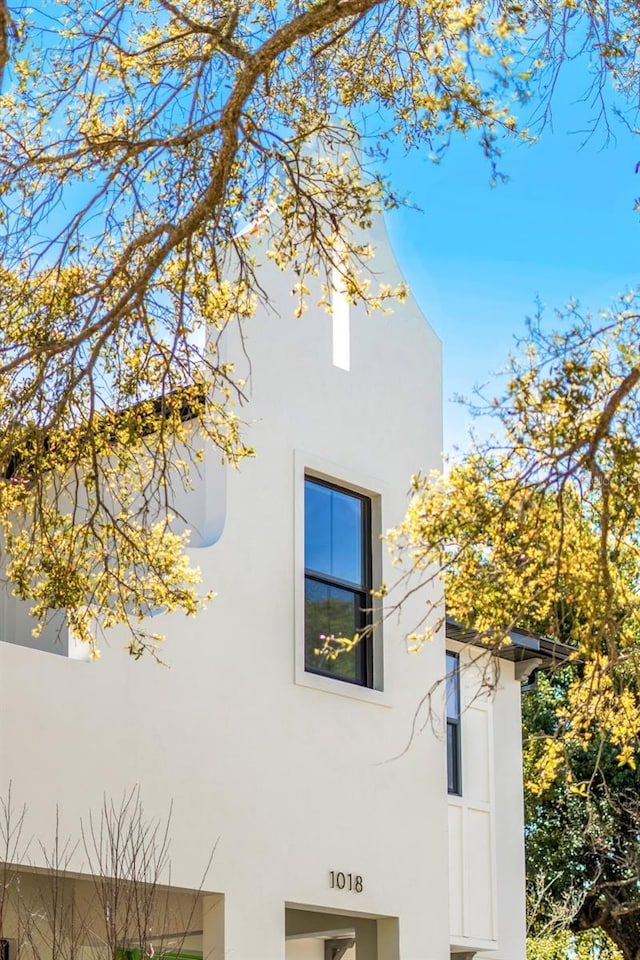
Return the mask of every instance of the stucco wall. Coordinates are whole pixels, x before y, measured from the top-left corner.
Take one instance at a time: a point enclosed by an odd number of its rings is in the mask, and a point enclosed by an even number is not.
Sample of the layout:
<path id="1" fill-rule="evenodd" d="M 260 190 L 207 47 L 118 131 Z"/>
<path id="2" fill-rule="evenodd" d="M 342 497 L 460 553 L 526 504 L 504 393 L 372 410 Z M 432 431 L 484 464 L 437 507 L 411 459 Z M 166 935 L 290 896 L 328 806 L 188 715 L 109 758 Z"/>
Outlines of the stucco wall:
<path id="1" fill-rule="evenodd" d="M 445 747 L 441 729 L 429 726 L 406 749 L 417 704 L 444 668 L 444 639 L 428 644 L 418 656 L 407 654 L 403 636 L 419 617 L 419 600 L 408 603 L 400 623 L 394 616 L 383 624 L 379 672 L 382 690 L 364 690 L 336 680 L 309 677 L 300 669 L 303 575 L 300 559 L 302 493 L 305 468 L 367 492 L 377 501 L 382 531 L 402 518 L 411 472 L 438 467 L 441 447 L 440 344 L 411 298 L 392 315 L 367 317 L 361 308 L 351 308 L 350 371 L 332 365 L 332 318 L 313 309 L 300 320 L 291 316 L 291 278 L 265 264 L 263 286 L 278 291 L 276 312 L 257 315 L 244 332 L 250 359 L 249 402 L 243 412 L 258 457 L 227 473 L 224 528 L 216 544 L 193 551 L 207 588 L 218 592 L 208 611 L 198 619 L 164 618 L 153 627 L 167 633 L 166 668 L 149 661 L 134 663 L 122 652 L 122 638 L 112 635 L 99 663 L 84 663 L 0 642 L 0 791 L 12 780 L 14 802 L 28 804 L 28 833 L 45 840 L 52 835 L 55 805 L 59 804 L 62 831 L 76 831 L 78 818 L 100 805 L 104 794 L 119 797 L 138 783 L 148 816 L 164 817 L 172 801 L 172 881 L 182 887 L 199 887 L 210 850 L 216 848 L 203 888 L 224 894 L 226 956 L 236 960 L 280 960 L 284 955 L 284 904 L 364 917 L 398 917 L 402 960 L 445 960 L 449 957 L 448 842 Z M 400 278 L 380 226 L 376 229 L 377 271 L 391 284 Z M 330 870 L 361 875 L 363 892 L 330 889 Z M 382 579 L 393 583 L 394 573 L 382 545 L 374 543 Z M 239 340 L 229 335 L 226 355 L 244 363 Z M 495 894 L 498 914 L 513 907 L 509 894 Z M 503 711 L 517 725 L 516 706 L 510 699 Z M 502 790 L 510 758 L 495 785 Z"/>
<path id="2" fill-rule="evenodd" d="M 462 795 L 449 797 L 449 820 L 451 941 L 456 950 L 463 952 L 482 951 L 483 956 L 525 960 L 524 897 L 524 836 L 521 757 L 520 684 L 515 678 L 513 664 L 504 660 L 496 660 L 480 648 L 449 643 L 449 647 L 460 654 Z"/>

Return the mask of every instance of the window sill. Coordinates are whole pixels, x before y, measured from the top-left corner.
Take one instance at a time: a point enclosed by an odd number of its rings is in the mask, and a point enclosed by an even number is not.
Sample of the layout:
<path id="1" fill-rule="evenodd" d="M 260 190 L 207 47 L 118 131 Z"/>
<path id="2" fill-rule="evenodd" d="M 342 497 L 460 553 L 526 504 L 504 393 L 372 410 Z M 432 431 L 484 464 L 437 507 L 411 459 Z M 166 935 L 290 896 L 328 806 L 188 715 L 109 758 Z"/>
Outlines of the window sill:
<path id="1" fill-rule="evenodd" d="M 347 698 L 388 708 L 392 706 L 391 700 L 387 692 L 312 673 L 305 671 L 296 671 L 295 681 L 296 685 Z"/>
<path id="2" fill-rule="evenodd" d="M 449 806 L 455 807 L 487 813 L 493 812 L 493 802 L 478 800 L 468 796 L 463 793 L 462 795 L 451 794 L 447 794 Z"/>

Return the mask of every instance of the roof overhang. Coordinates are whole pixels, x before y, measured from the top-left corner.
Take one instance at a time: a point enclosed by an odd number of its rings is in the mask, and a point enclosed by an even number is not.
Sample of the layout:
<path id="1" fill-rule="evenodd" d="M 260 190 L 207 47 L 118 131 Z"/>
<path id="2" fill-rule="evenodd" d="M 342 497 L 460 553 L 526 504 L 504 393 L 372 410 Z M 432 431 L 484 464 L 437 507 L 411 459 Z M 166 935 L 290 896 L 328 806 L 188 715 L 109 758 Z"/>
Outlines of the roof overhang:
<path id="1" fill-rule="evenodd" d="M 538 660 L 537 665 L 547 669 L 552 669 L 565 663 L 576 654 L 576 649 L 570 645 L 543 637 L 527 631 L 513 629 L 508 635 L 510 642 L 497 645 L 495 653 L 502 659 L 517 663 Z M 474 645 L 489 650 L 493 649 L 490 642 L 475 630 L 463 627 L 450 618 L 446 619 L 446 638 L 462 643 Z"/>

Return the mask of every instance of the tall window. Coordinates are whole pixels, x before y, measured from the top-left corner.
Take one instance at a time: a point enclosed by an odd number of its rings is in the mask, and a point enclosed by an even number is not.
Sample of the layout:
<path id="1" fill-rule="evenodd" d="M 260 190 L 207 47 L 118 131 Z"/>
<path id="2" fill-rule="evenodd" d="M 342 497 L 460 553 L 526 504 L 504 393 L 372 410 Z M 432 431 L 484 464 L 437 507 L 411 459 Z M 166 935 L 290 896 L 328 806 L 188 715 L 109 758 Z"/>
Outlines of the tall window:
<path id="1" fill-rule="evenodd" d="M 460 703 L 459 666 L 459 659 L 456 653 L 447 652 L 446 659 L 446 723 L 447 745 L 447 767 L 448 793 L 458 795 L 462 793 L 461 773 Z"/>
<path id="2" fill-rule="evenodd" d="M 370 502 L 367 498 L 316 479 L 306 478 L 305 483 L 305 669 L 310 672 L 333 677 L 362 686 L 372 686 L 372 645 L 370 633 L 371 577 L 371 515 Z M 353 642 L 357 634 L 360 638 L 358 642 Z"/>

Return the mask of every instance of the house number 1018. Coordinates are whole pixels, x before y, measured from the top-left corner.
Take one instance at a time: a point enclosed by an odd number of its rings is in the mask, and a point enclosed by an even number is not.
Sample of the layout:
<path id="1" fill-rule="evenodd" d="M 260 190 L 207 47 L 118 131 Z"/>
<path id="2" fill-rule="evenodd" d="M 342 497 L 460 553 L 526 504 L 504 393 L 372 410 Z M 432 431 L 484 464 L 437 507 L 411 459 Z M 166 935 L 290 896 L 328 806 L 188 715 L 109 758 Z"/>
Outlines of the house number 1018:
<path id="1" fill-rule="evenodd" d="M 358 893 L 363 892 L 364 886 L 363 876 L 359 875 L 354 875 L 351 873 L 345 873 L 341 871 L 332 871 L 330 873 L 330 887 L 333 889 L 346 890 Z"/>

